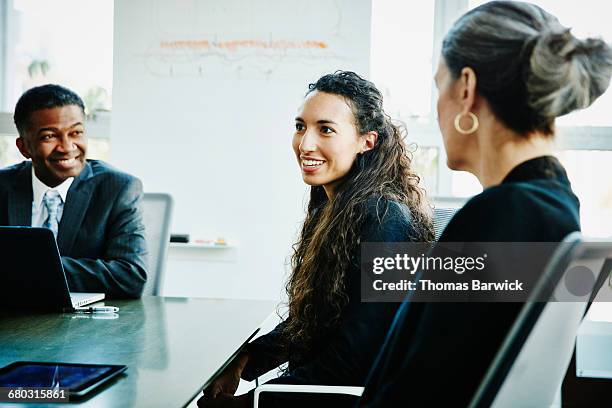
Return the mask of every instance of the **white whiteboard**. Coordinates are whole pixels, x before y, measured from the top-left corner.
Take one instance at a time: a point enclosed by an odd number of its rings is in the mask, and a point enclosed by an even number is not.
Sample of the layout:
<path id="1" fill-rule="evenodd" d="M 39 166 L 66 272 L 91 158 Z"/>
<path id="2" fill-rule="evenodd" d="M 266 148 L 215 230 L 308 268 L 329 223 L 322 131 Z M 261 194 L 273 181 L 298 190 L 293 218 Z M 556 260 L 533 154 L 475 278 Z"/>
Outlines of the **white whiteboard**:
<path id="1" fill-rule="evenodd" d="M 231 253 L 214 255 L 200 263 L 175 261 L 168 265 L 166 282 L 172 285 L 172 294 L 229 297 L 277 298 L 283 284 L 287 256 L 303 215 L 305 190 L 291 147 L 294 115 L 310 83 L 322 74 L 348 68 L 367 77 L 369 64 L 371 4 L 369 0 L 269 0 L 265 1 L 223 0 L 115 0 L 113 109 L 111 162 L 115 165 L 140 177 L 148 192 L 170 192 L 175 200 L 173 231 L 237 240 L 239 247 Z"/>

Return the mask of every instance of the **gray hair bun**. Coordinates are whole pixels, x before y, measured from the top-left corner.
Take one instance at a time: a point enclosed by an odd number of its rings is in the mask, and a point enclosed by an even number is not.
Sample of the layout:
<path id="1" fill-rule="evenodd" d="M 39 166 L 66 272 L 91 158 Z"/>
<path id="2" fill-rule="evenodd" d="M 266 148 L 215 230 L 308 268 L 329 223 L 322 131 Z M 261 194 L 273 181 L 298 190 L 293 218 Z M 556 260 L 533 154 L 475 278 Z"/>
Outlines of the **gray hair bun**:
<path id="1" fill-rule="evenodd" d="M 578 39 L 571 34 L 570 30 L 559 26 L 542 32 L 533 39 L 535 43 L 529 59 L 526 75 L 526 86 L 528 97 L 527 103 L 539 117 L 545 120 L 550 120 L 578 109 L 582 109 L 591 105 L 608 87 L 612 73 L 612 50 L 603 40 L 591 38 L 584 40 Z"/>

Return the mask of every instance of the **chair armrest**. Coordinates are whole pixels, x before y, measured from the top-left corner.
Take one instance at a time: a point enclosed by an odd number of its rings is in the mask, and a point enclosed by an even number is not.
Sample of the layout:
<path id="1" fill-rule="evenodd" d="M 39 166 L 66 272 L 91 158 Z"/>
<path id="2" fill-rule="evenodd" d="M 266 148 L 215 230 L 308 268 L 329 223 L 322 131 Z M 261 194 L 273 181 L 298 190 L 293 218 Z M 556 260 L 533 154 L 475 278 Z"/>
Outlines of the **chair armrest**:
<path id="1" fill-rule="evenodd" d="M 364 387 L 352 386 L 336 386 L 314 385 L 275 384 L 265 384 L 256 388 L 254 392 L 254 408 L 258 408 L 259 398 L 259 394 L 265 392 L 269 392 L 300 393 L 310 393 L 333 394 L 345 394 L 360 397 L 364 391 Z"/>

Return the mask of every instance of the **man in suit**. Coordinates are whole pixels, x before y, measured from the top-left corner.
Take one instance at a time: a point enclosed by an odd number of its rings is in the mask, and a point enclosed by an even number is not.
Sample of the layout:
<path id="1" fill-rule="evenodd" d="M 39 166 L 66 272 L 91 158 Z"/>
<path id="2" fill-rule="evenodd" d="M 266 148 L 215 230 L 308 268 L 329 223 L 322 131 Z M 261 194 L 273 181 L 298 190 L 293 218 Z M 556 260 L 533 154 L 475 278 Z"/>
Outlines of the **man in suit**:
<path id="1" fill-rule="evenodd" d="M 109 297 L 140 297 L 146 280 L 146 249 L 141 207 L 142 195 L 142 184 L 136 177 L 118 171 L 98 160 L 86 160 L 87 143 L 84 124 L 85 120 L 84 105 L 80 97 L 66 88 L 56 85 L 45 85 L 28 90 L 22 95 L 15 108 L 14 119 L 19 135 L 16 141 L 17 147 L 27 161 L 0 170 L 0 225 L 47 227 L 51 229 L 56 237 L 70 290 L 74 292 L 104 292 Z"/>

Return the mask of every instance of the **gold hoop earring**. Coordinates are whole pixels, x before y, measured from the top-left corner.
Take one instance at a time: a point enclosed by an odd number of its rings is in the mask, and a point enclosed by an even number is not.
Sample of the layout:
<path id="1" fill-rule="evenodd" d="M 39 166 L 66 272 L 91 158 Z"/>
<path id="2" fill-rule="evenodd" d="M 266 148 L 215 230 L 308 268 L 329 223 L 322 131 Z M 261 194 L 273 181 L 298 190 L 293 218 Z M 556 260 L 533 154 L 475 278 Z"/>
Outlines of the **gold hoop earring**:
<path id="1" fill-rule="evenodd" d="M 460 113 L 456 115 L 454 122 L 454 126 L 456 130 L 460 133 L 465 135 L 474 133 L 478 128 L 479 126 L 479 122 L 477 116 L 471 112 L 466 112 L 468 113 Z M 461 128 L 460 122 L 462 117 L 467 115 L 471 120 L 472 118 L 472 126 L 470 129 L 466 130 Z"/>

